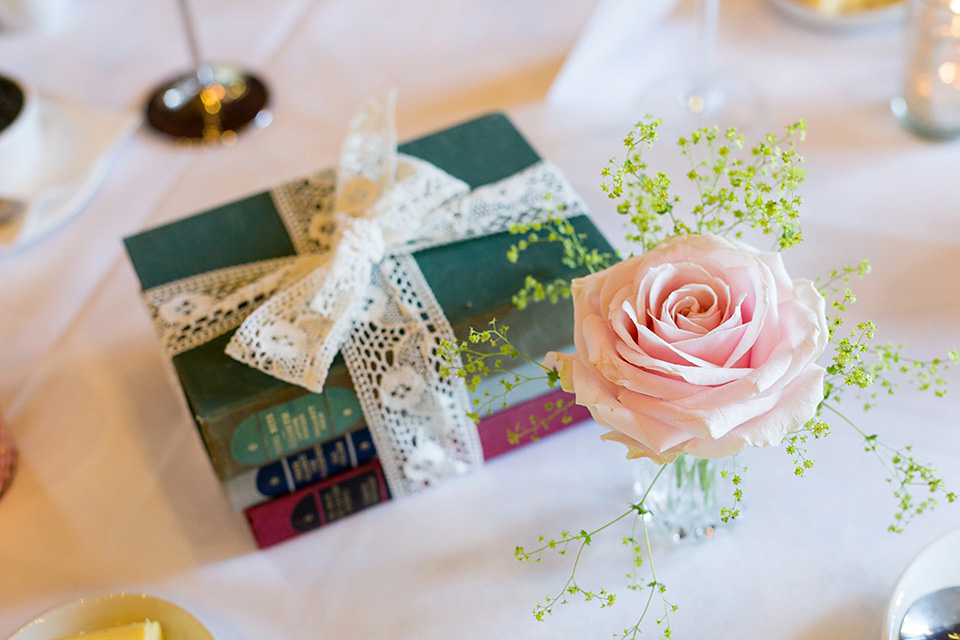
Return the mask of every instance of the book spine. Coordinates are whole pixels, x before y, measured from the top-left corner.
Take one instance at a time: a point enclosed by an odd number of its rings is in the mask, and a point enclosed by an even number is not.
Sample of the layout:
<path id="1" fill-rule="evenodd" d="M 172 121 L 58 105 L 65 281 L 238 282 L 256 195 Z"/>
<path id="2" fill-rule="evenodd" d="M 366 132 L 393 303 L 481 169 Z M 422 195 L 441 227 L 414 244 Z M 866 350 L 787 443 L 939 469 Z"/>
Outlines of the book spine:
<path id="1" fill-rule="evenodd" d="M 328 440 L 358 427 L 362 422 L 362 414 L 359 401 L 351 386 L 328 384 L 321 393 L 309 393 L 260 410 L 246 417 L 232 429 L 228 445 L 231 464 L 247 469 L 275 461 L 320 442 Z"/>
<path id="2" fill-rule="evenodd" d="M 389 499 L 390 495 L 379 461 L 374 460 L 366 464 L 285 496 L 247 509 L 245 513 L 258 546 L 265 548 L 315 529 Z"/>
<path id="3" fill-rule="evenodd" d="M 376 452 L 369 429 L 365 425 L 333 439 L 318 443 L 280 459 L 239 474 L 223 482 L 224 489 L 233 508 L 238 511 L 286 495 L 330 477 L 365 464 L 376 457 Z"/>
<path id="4" fill-rule="evenodd" d="M 477 426 L 483 452 L 484 460 L 488 460 L 563 430 L 590 417 L 589 411 L 585 407 L 575 404 L 573 394 L 557 389 L 540 396 L 502 410 L 481 419 Z"/>
<path id="5" fill-rule="evenodd" d="M 259 547 L 265 548 L 307 532 L 373 505 L 389 500 L 390 496 L 379 460 L 375 458 L 351 471 L 343 472 L 289 494 L 249 508 L 244 511 Z M 563 430 L 589 417 L 589 411 L 573 402 L 573 395 L 559 390 L 554 390 L 539 397 L 490 415 L 480 421 L 478 428 L 484 459 L 488 460 Z"/>
<path id="6" fill-rule="evenodd" d="M 291 492 L 301 487 L 362 463 L 367 459 L 361 455 L 358 462 L 345 467 L 329 457 L 338 453 L 343 459 L 352 443 L 357 449 L 366 448 L 365 444 L 344 442 L 339 436 L 365 427 L 358 401 L 350 383 L 340 381 L 340 386 L 328 387 L 322 394 L 308 394 L 267 409 L 245 419 L 233 432 L 228 463 L 234 470 L 228 474 L 224 464 L 224 455 L 218 455 L 218 443 L 205 442 L 231 504 L 237 511 Z M 512 370 L 488 375 L 469 395 L 472 407 L 494 406 L 513 407 L 551 391 L 545 381 L 517 384 L 518 379 L 535 378 L 542 375 L 542 370 L 536 362 L 524 362 Z M 285 423 L 291 427 L 286 436 L 269 438 L 264 428 Z M 309 469 L 307 481 L 298 481 L 297 469 Z M 329 472 L 323 473 L 323 466 L 331 467 Z"/>

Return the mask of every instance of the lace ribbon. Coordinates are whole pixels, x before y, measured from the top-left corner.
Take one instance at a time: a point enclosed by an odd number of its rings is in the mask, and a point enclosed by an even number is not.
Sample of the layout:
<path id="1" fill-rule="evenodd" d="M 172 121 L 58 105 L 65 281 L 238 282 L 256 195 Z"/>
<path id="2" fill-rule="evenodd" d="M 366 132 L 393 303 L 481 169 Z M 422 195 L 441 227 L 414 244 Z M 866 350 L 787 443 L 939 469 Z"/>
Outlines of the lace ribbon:
<path id="1" fill-rule="evenodd" d="M 548 206 L 569 216 L 583 211 L 578 198 L 557 168 L 542 162 L 501 181 L 475 189 L 423 160 L 396 153 L 392 100 L 370 105 L 353 120 L 338 167 L 284 185 L 270 192 L 298 255 L 221 269 L 155 287 L 144 293 L 164 348 L 172 357 L 236 328 L 226 350 L 229 355 L 268 374 L 314 391 L 322 390 L 331 362 L 338 352 L 343 353 L 393 496 L 402 496 L 483 463 L 476 427 L 465 417 L 470 404 L 461 380 L 441 374 L 440 342 L 456 338 L 412 254 L 420 249 L 505 230 L 512 224 L 541 218 Z"/>

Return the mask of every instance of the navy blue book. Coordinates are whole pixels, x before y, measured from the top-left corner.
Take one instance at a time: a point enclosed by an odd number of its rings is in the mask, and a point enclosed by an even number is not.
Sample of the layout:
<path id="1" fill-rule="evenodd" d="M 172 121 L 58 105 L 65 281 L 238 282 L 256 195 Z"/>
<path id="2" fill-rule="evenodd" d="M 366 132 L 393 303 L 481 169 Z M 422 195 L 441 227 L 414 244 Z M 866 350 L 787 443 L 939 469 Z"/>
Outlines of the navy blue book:
<path id="1" fill-rule="evenodd" d="M 376 452 L 369 429 L 364 425 L 338 437 L 317 443 L 312 446 L 226 480 L 223 485 L 233 508 L 239 511 L 285 495 L 362 465 L 376 458 Z"/>

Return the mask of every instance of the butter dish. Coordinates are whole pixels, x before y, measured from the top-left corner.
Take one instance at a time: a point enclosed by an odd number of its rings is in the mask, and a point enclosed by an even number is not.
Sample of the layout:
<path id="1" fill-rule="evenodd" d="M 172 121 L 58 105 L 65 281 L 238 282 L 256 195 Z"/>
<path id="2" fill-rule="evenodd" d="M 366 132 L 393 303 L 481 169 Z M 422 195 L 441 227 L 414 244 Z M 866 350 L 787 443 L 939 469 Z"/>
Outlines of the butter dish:
<path id="1" fill-rule="evenodd" d="M 176 604 L 149 595 L 133 593 L 110 593 L 85 597 L 63 604 L 44 613 L 27 623 L 7 640 L 44 640 L 74 636 L 120 625 L 141 622 L 147 619 L 157 622 L 162 626 L 164 640 L 215 640 L 202 623 L 190 613 Z"/>

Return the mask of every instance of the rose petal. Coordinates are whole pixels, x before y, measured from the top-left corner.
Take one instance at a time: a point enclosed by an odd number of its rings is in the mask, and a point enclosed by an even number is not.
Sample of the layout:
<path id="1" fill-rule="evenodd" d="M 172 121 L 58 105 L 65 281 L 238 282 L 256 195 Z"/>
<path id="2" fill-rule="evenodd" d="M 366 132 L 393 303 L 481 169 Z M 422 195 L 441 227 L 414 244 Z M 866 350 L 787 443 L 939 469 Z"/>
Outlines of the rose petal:
<path id="1" fill-rule="evenodd" d="M 823 379 L 824 369 L 816 367 L 800 375 L 784 393 L 775 410 L 771 410 L 744 423 L 723 437 L 715 439 L 706 439 L 690 441 L 684 451 L 700 458 L 713 458 L 740 453 L 745 445 L 758 446 L 777 446 L 785 436 L 803 427 L 814 414 L 823 397 Z"/>
<path id="2" fill-rule="evenodd" d="M 637 414 L 621 402 L 621 394 L 629 395 L 614 385 L 597 376 L 590 366 L 578 360 L 571 360 L 570 378 L 576 397 L 577 404 L 587 407 L 598 424 L 626 433 L 654 451 L 662 451 L 690 439 L 690 435 L 669 424 L 651 419 L 638 420 Z"/>
<path id="3" fill-rule="evenodd" d="M 701 362 L 706 362 L 711 365 L 723 367 L 732 365 L 734 351 L 743 341 L 743 337 L 747 329 L 744 325 L 734 322 L 727 326 L 715 329 L 708 334 L 695 336 L 673 342 L 669 346 L 675 353 L 692 356 Z"/>
<path id="4" fill-rule="evenodd" d="M 670 361 L 681 356 L 672 350 L 670 360 L 649 355 L 637 351 L 618 348 L 618 355 L 625 361 L 636 367 L 660 373 L 680 379 L 689 384 L 700 386 L 711 386 L 725 384 L 742 377 L 751 370 L 745 368 L 724 368 L 687 354 L 683 356 L 690 364 L 675 363 Z"/>
<path id="5" fill-rule="evenodd" d="M 648 458 L 659 464 L 669 463 L 674 461 L 682 452 L 679 447 L 660 453 L 656 452 L 626 435 L 615 430 L 611 430 L 601 435 L 601 439 L 617 442 L 626 445 L 628 449 L 627 459 Z"/>

